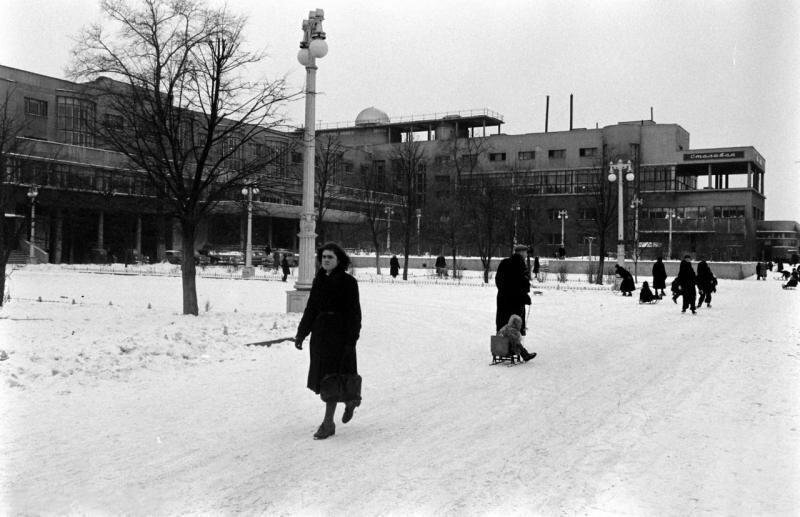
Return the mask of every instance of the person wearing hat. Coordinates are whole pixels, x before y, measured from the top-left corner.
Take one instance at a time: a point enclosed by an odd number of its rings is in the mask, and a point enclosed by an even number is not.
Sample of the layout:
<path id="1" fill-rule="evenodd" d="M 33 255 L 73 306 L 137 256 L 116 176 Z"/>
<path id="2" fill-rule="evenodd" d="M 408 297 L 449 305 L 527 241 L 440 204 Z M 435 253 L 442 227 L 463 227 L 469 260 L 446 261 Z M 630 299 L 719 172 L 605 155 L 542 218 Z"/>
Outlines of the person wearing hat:
<path id="1" fill-rule="evenodd" d="M 532 303 L 529 295 L 530 289 L 530 276 L 526 261 L 528 247 L 524 245 L 516 245 L 511 256 L 502 260 L 499 265 L 495 277 L 495 282 L 498 290 L 497 297 L 496 324 L 496 331 L 500 330 L 509 320 L 510 316 L 515 314 L 521 317 L 522 321 L 521 334 L 525 335 L 526 331 L 525 310 L 525 305 Z"/>

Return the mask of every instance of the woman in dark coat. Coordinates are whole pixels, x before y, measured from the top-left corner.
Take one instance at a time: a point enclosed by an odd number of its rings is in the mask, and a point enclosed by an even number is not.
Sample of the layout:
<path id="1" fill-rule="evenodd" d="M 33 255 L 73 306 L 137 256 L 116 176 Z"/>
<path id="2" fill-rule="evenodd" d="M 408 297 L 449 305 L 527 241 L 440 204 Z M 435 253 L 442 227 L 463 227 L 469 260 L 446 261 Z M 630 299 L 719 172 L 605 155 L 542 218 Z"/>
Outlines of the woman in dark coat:
<path id="1" fill-rule="evenodd" d="M 287 277 L 291 274 L 291 270 L 286 255 L 284 255 L 282 260 L 281 261 L 281 266 L 283 275 L 282 277 L 282 281 L 286 281 Z"/>
<path id="2" fill-rule="evenodd" d="M 687 308 L 691 307 L 692 313 L 696 315 L 696 275 L 691 264 L 690 258 L 687 254 L 680 264 L 679 273 L 676 280 L 680 288 L 681 294 L 683 298 L 682 311 L 685 314 Z"/>
<path id="3" fill-rule="evenodd" d="M 632 296 L 632 291 L 636 289 L 634 281 L 632 276 L 629 271 L 622 267 L 616 264 L 615 269 L 616 275 L 621 278 L 620 290 L 623 296 Z"/>
<path id="4" fill-rule="evenodd" d="M 356 343 L 360 335 L 361 323 L 361 313 L 357 280 L 346 272 L 351 260 L 336 243 L 326 243 L 317 252 L 317 259 L 322 265 L 313 282 L 309 298 L 295 337 L 295 346 L 302 351 L 302 341 L 310 334 L 310 361 L 307 383 L 309 389 L 319 394 L 321 381 L 328 374 L 342 373 L 357 374 Z M 337 402 L 326 402 L 324 421 L 314 435 L 315 439 L 325 439 L 335 433 L 334 415 Z M 354 410 L 360 403 L 360 398 L 346 401 L 342 422 L 347 423 L 352 418 Z"/>
<path id="5" fill-rule="evenodd" d="M 716 292 L 717 279 L 716 279 L 706 261 L 702 261 L 698 264 L 697 273 L 697 286 L 699 293 L 699 300 L 697 306 L 700 308 L 705 300 L 707 307 L 710 307 L 711 297 L 711 293 Z"/>
<path id="6" fill-rule="evenodd" d="M 395 254 L 393 255 L 390 260 L 390 275 L 394 278 L 398 277 L 399 271 L 399 261 Z"/>
<path id="7" fill-rule="evenodd" d="M 666 280 L 667 276 L 663 262 L 661 257 L 658 257 L 652 268 L 653 285 L 653 289 L 656 295 L 659 289 L 661 290 L 661 296 L 665 295 Z"/>
<path id="8" fill-rule="evenodd" d="M 516 314 L 522 318 L 521 335 L 526 335 L 526 324 L 525 305 L 530 305 L 530 274 L 526 265 L 527 247 L 522 245 L 516 245 L 511 257 L 503 259 L 500 263 L 495 275 L 495 283 L 498 290 L 496 300 L 496 332 L 507 324 L 511 315 Z"/>

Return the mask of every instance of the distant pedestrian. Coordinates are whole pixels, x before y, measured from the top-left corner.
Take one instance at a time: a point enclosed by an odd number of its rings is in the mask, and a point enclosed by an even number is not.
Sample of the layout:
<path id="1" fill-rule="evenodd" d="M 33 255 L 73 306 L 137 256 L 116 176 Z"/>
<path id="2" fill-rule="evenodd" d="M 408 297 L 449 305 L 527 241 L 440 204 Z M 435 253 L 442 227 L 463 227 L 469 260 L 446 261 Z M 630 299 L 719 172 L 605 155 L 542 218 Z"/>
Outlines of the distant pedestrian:
<path id="1" fill-rule="evenodd" d="M 621 282 L 619 288 L 623 296 L 632 296 L 632 291 L 636 289 L 635 285 L 634 280 L 630 272 L 626 269 L 616 264 L 615 269 L 615 274 L 621 278 Z"/>
<path id="2" fill-rule="evenodd" d="M 652 268 L 653 286 L 653 290 L 657 295 L 660 288 L 661 291 L 661 296 L 665 296 L 666 280 L 667 276 L 664 264 L 663 265 L 662 257 L 658 257 Z"/>
<path id="3" fill-rule="evenodd" d="M 522 319 L 521 335 L 526 335 L 525 305 L 529 305 L 531 301 L 529 293 L 530 289 L 530 277 L 525 260 L 527 255 L 527 245 L 516 245 L 514 249 L 514 253 L 509 257 L 502 260 L 499 265 L 495 277 L 495 282 L 498 290 L 496 301 L 496 330 L 499 331 L 509 320 L 512 314 L 519 315 Z"/>
<path id="4" fill-rule="evenodd" d="M 677 300 L 681 295 L 681 286 L 677 277 L 672 281 L 671 285 L 672 301 L 677 304 Z"/>
<path id="5" fill-rule="evenodd" d="M 281 261 L 281 266 L 283 275 L 282 277 L 282 281 L 286 282 L 287 276 L 291 275 L 291 271 L 288 260 L 286 255 L 284 255 Z"/>
<path id="6" fill-rule="evenodd" d="M 535 258 L 534 256 L 533 267 L 533 274 L 537 279 L 538 281 L 538 277 L 540 270 L 540 265 L 539 258 L 537 255 Z"/>
<path id="7" fill-rule="evenodd" d="M 445 257 L 441 253 L 436 259 L 435 263 L 436 273 L 438 277 L 447 276 L 447 265 Z"/>
<path id="8" fill-rule="evenodd" d="M 798 285 L 798 271 L 795 269 L 793 269 L 790 275 L 790 277 L 787 283 L 782 285 L 782 289 L 795 289 Z"/>
<path id="9" fill-rule="evenodd" d="M 702 307 L 703 302 L 706 301 L 706 306 L 710 308 L 711 296 L 713 292 L 716 292 L 717 279 L 716 279 L 706 261 L 702 261 L 698 264 L 697 271 L 697 286 L 699 293 L 699 300 L 697 304 L 698 307 Z"/>
<path id="10" fill-rule="evenodd" d="M 399 271 L 399 261 L 396 255 L 393 255 L 390 260 L 390 275 L 394 278 L 398 277 Z"/>
<path id="11" fill-rule="evenodd" d="M 273 267 L 276 274 L 280 266 L 281 259 L 281 255 L 278 251 L 274 251 L 273 254 Z"/>
<path id="12" fill-rule="evenodd" d="M 681 289 L 681 295 L 683 296 L 682 313 L 685 313 L 687 308 L 691 308 L 693 314 L 696 314 L 696 275 L 691 263 L 691 257 L 686 255 L 680 264 L 679 272 L 676 279 Z"/>

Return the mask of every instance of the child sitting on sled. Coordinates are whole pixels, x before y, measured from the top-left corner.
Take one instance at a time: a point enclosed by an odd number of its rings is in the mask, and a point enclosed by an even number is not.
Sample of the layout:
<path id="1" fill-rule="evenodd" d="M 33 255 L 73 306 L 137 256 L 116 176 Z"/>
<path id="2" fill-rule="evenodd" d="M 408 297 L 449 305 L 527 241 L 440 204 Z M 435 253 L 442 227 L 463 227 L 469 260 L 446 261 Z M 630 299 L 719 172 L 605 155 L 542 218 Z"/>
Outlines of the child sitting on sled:
<path id="1" fill-rule="evenodd" d="M 640 291 L 640 298 L 639 303 L 657 303 L 661 298 L 657 295 L 651 290 L 647 281 L 644 281 L 642 287 Z"/>
<path id="2" fill-rule="evenodd" d="M 520 355 L 521 358 L 526 362 L 534 358 L 538 354 L 534 353 L 529 353 L 523 346 L 521 341 L 522 337 L 521 334 L 522 320 L 520 316 L 515 314 L 510 316 L 508 323 L 500 329 L 497 333 L 498 336 L 504 336 L 508 339 L 511 350 Z"/>

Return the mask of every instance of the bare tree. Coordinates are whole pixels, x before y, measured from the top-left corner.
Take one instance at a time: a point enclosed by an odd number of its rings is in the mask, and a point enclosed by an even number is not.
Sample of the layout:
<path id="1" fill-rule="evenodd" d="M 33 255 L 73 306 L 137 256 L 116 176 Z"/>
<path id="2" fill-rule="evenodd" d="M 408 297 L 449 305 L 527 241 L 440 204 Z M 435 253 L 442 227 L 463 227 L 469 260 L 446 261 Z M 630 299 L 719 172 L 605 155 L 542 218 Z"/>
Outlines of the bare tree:
<path id="1" fill-rule="evenodd" d="M 324 243 L 326 239 L 326 232 L 325 213 L 336 201 L 342 197 L 338 195 L 336 184 L 340 181 L 343 171 L 345 146 L 341 142 L 336 134 L 328 133 L 316 138 L 316 146 L 315 159 L 316 163 L 315 180 L 317 219 L 317 224 L 316 228 L 319 241 Z"/>
<path id="2" fill-rule="evenodd" d="M 4 214 L 13 213 L 16 202 L 15 193 L 17 189 L 13 177 L 12 154 L 19 151 L 20 141 L 17 137 L 21 135 L 26 126 L 26 121 L 20 110 L 16 110 L 13 102 L 14 86 L 0 78 L 0 214 L 3 218 L 0 222 L 0 307 L 4 301 L 6 276 L 6 269 L 11 252 L 25 229 L 25 225 L 17 225 L 13 228 L 6 224 Z"/>
<path id="3" fill-rule="evenodd" d="M 359 169 L 357 182 L 359 187 L 363 191 L 364 197 L 362 201 L 362 212 L 365 216 L 370 233 L 376 256 L 376 270 L 377 274 L 381 275 L 380 260 L 380 244 L 379 240 L 381 236 L 385 231 L 386 226 L 381 216 L 386 205 L 386 201 L 380 189 L 384 184 L 385 178 L 379 178 L 373 166 L 364 165 Z"/>
<path id="4" fill-rule="evenodd" d="M 403 241 L 404 260 L 403 271 L 403 280 L 407 280 L 412 228 L 412 221 L 415 217 L 417 208 L 421 207 L 422 203 L 421 197 L 424 192 L 422 183 L 425 175 L 426 162 L 423 148 L 419 143 L 410 138 L 394 149 L 392 156 L 394 180 L 399 193 L 403 198 L 403 205 L 399 213 L 404 228 Z"/>
<path id="5" fill-rule="evenodd" d="M 491 260 L 496 254 L 498 247 L 505 239 L 510 221 L 511 213 L 509 209 L 513 200 L 512 193 L 506 184 L 493 178 L 490 174 L 476 174 L 467 180 L 467 184 L 462 187 L 462 199 L 464 203 L 466 220 L 471 221 L 467 224 L 476 242 L 483 268 L 485 284 L 489 282 L 489 273 L 491 269 Z"/>
<path id="6" fill-rule="evenodd" d="M 288 98 L 283 79 L 255 81 L 244 80 L 248 67 L 261 61 L 264 54 L 245 51 L 242 32 L 246 19 L 230 14 L 225 8 L 207 8 L 192 0 L 142 0 L 135 3 L 119 0 L 102 0 L 101 6 L 114 32 L 108 33 L 98 24 L 85 28 L 76 40 L 71 76 L 93 80 L 91 92 L 106 104 L 107 115 L 93 128 L 102 144 L 124 154 L 132 164 L 149 178 L 171 215 L 179 221 L 182 232 L 183 314 L 198 314 L 195 280 L 194 246 L 197 227 L 219 201 L 231 196 L 242 187 L 256 183 L 266 164 L 275 160 L 275 154 L 257 151 L 273 128 L 283 122 L 277 111 Z"/>

